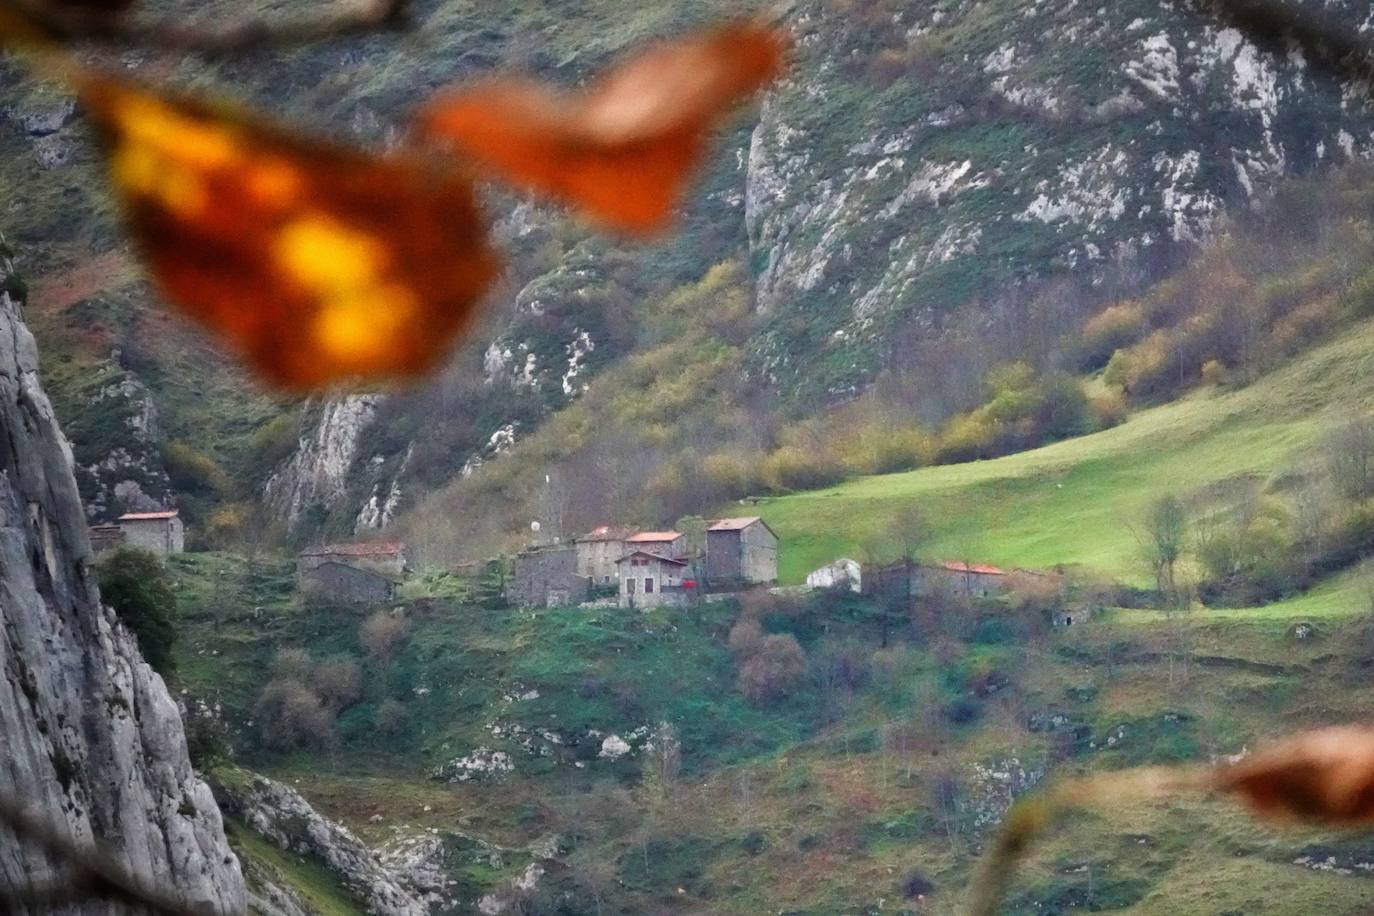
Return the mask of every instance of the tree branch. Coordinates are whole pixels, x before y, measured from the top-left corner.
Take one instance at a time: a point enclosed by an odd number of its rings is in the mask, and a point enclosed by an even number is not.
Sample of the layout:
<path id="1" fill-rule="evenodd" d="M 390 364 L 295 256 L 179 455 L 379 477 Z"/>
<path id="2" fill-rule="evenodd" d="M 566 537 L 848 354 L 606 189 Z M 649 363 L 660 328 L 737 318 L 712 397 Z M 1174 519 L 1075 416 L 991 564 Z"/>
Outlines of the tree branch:
<path id="1" fill-rule="evenodd" d="M 96 844 L 85 846 L 77 844 L 51 819 L 40 814 L 6 794 L 0 792 L 0 821 L 18 837 L 41 847 L 67 863 L 69 867 L 64 880 L 59 878 L 20 889 L 0 888 L 0 909 L 6 910 L 53 904 L 97 896 L 118 899 L 148 907 L 165 916 L 228 916 L 211 907 L 193 907 L 179 894 L 147 878 L 133 873 L 112 853 Z"/>
<path id="2" fill-rule="evenodd" d="M 17 0 L 14 5 L 20 7 L 30 20 L 59 42 L 88 40 L 106 44 L 212 56 L 236 54 L 269 48 L 292 47 L 364 33 L 405 30 L 411 26 L 407 0 L 380 0 L 364 5 L 348 5 L 318 17 L 302 17 L 282 22 L 249 18 L 209 28 L 181 25 L 161 20 L 142 22 L 114 14 L 77 8 L 55 8 L 33 0 Z"/>

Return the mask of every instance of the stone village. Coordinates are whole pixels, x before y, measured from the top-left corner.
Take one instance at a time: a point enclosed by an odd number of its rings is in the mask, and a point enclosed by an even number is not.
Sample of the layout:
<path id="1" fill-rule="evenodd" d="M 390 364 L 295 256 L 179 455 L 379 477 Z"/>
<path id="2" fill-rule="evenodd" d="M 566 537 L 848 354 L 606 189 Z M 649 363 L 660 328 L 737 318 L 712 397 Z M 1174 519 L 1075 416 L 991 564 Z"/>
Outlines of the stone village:
<path id="1" fill-rule="evenodd" d="M 629 608 L 682 607 L 712 597 L 777 587 L 780 540 L 761 516 L 719 518 L 691 534 L 674 530 L 652 531 L 604 525 L 570 540 L 535 544 L 517 553 L 510 564 L 500 559 L 504 599 L 519 607 L 547 607 L 599 603 Z M 854 559 L 840 558 L 808 574 L 803 589 L 844 589 L 870 596 L 925 597 L 939 593 L 971 599 L 993 598 L 1006 594 L 1018 579 L 1052 577 L 1052 573 L 1020 569 L 1012 571 L 967 561 L 928 563 L 911 560 L 872 565 L 866 570 Z M 398 542 L 364 542 L 319 545 L 301 550 L 297 557 L 297 585 L 301 594 L 321 601 L 348 604 L 382 604 L 393 600 L 410 567 L 406 545 Z M 184 551 L 185 532 L 177 510 L 127 513 L 111 524 L 90 527 L 91 542 L 98 553 L 126 545 L 164 556 Z M 1072 617 L 1054 621 L 1058 627 L 1073 625 Z"/>

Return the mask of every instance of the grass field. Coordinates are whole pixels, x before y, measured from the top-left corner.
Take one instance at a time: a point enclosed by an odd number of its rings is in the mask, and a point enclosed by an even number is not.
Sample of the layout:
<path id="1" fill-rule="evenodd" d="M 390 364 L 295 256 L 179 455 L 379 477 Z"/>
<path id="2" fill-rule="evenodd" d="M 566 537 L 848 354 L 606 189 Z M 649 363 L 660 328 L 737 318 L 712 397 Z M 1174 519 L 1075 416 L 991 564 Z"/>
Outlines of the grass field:
<path id="1" fill-rule="evenodd" d="M 1144 584 L 1145 572 L 1131 527 L 1154 497 L 1171 492 L 1186 498 L 1216 484 L 1248 476 L 1269 481 L 1308 459 L 1322 432 L 1344 412 L 1374 405 L 1374 322 L 1365 322 L 1243 389 L 1209 389 L 1168 405 L 1141 411 L 1116 428 L 1002 458 L 859 479 L 828 489 L 785 496 L 764 503 L 759 510 L 785 544 L 779 573 L 782 583 L 801 583 L 807 572 L 839 557 L 896 551 L 889 529 L 898 515 L 916 506 L 932 529 L 924 553 L 931 558 L 966 559 L 1012 567 L 1080 565 L 1102 574 Z M 1338 588 L 1311 598 L 1316 609 L 1343 599 Z"/>

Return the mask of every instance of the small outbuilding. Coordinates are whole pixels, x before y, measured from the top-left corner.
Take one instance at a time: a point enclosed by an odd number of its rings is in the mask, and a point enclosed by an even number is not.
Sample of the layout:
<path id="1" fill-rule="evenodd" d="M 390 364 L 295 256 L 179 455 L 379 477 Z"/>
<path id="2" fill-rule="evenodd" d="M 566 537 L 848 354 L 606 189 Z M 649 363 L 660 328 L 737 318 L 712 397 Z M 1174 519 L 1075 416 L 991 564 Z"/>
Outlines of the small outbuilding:
<path id="1" fill-rule="evenodd" d="M 383 573 L 333 560 L 327 560 L 310 568 L 300 578 L 300 589 L 302 593 L 314 599 L 337 603 L 354 604 L 379 604 L 389 602 L 395 597 L 396 581 Z"/>
<path id="2" fill-rule="evenodd" d="M 516 556 L 513 577 L 507 589 L 507 598 L 516 605 L 526 607 L 563 606 L 580 603 L 588 598 L 591 580 L 578 574 L 578 553 L 574 545 L 557 545 L 529 549 Z"/>
<path id="3" fill-rule="evenodd" d="M 148 551 L 160 556 L 184 553 L 184 528 L 177 509 L 148 512 L 126 513 L 117 519 L 118 528 L 123 533 L 123 545 Z"/>
<path id="4" fill-rule="evenodd" d="M 707 528 L 706 577 L 711 586 L 738 584 L 771 584 L 777 581 L 778 549 L 778 537 L 760 517 L 719 519 Z"/>
<path id="5" fill-rule="evenodd" d="M 397 542 L 368 542 L 364 543 L 331 544 L 308 548 L 298 555 L 297 564 L 298 578 L 315 567 L 330 563 L 337 563 L 357 568 L 370 570 L 396 580 L 403 578 L 408 566 L 405 544 Z"/>

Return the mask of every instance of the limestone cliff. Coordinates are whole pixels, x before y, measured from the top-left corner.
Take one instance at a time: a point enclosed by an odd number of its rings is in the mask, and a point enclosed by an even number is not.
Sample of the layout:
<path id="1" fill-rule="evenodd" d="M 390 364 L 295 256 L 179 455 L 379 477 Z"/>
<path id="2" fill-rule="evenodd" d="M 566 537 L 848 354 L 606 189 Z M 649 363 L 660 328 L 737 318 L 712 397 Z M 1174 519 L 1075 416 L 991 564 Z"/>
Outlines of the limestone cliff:
<path id="1" fill-rule="evenodd" d="M 73 839 L 83 844 L 97 837 L 111 845 L 132 871 L 177 889 L 189 908 L 218 912 L 241 912 L 246 901 L 238 862 L 228 847 L 214 796 L 191 768 L 179 712 L 161 678 L 144 663 L 132 638 L 101 605 L 89 568 L 91 554 L 70 451 L 38 379 L 38 352 L 7 284 L 9 265 L 0 252 L 0 747 L 0 790 L 64 822 Z M 61 864 L 0 827 L 0 883 L 14 887 L 59 873 Z M 71 909 L 84 914 L 128 912 L 126 907 L 94 902 Z"/>

